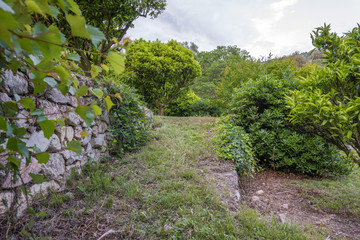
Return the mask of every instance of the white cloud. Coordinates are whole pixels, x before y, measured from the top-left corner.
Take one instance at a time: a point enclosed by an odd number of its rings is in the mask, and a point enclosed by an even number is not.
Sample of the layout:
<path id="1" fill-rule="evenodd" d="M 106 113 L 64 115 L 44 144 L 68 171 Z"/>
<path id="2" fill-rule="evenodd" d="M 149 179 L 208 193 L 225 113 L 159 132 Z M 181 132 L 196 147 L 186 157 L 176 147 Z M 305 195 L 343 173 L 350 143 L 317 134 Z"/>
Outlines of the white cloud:
<path id="1" fill-rule="evenodd" d="M 250 52 L 254 57 L 267 56 L 270 52 L 279 56 L 297 51 L 308 51 L 312 49 L 311 41 L 309 35 L 313 29 L 326 23 L 332 23 L 333 29 L 340 33 L 350 30 L 359 20 L 358 10 L 360 6 L 360 0 L 300 0 L 216 0 L 168 0 L 168 6 L 164 13 L 154 20 L 141 18 L 135 22 L 135 28 L 127 32 L 132 39 L 141 38 L 149 40 L 154 40 L 158 39 L 165 42 L 171 39 L 175 39 L 179 41 L 191 41 L 196 43 L 202 51 L 209 51 L 220 45 L 235 45 Z"/>

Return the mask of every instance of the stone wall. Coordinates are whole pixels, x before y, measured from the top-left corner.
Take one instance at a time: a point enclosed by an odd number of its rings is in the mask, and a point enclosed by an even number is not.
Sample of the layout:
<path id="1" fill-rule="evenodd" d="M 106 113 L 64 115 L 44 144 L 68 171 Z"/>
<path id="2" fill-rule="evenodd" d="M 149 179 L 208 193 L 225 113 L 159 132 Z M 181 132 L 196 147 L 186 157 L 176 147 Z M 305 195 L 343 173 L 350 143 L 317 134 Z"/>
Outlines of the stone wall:
<path id="1" fill-rule="evenodd" d="M 41 192 L 42 194 L 47 193 L 50 187 L 55 191 L 61 189 L 64 185 L 66 176 L 70 173 L 70 169 L 75 168 L 79 169 L 83 165 L 91 159 L 95 161 L 99 160 L 101 153 L 106 145 L 106 130 L 109 123 L 109 118 L 106 111 L 102 111 L 104 116 L 96 118 L 90 127 L 74 112 L 78 102 L 82 104 L 90 102 L 95 99 L 87 95 L 79 99 L 68 94 L 65 96 L 56 88 L 47 88 L 43 95 L 35 97 L 33 95 L 33 86 L 29 79 L 29 75 L 19 72 L 15 77 L 11 71 L 6 70 L 1 76 L 2 80 L 0 84 L 0 102 L 16 101 L 25 96 L 33 98 L 37 108 L 43 109 L 45 114 L 49 120 L 54 120 L 64 118 L 66 126 L 60 127 L 57 123 L 55 133 L 50 139 L 45 138 L 43 132 L 35 122 L 29 115 L 30 113 L 19 104 L 18 120 L 14 120 L 14 124 L 27 130 L 25 143 L 28 147 L 37 146 L 42 151 L 49 153 L 50 158 L 47 164 L 39 164 L 34 157 L 31 162 L 27 167 L 24 159 L 21 165 L 21 175 L 33 196 Z M 17 187 L 21 185 L 21 180 L 13 184 L 11 174 L 7 171 L 0 170 L 0 199 L 6 199 L 10 207 L 16 194 L 20 202 L 19 214 L 21 214 L 25 208 L 25 198 Z M 69 150 L 65 150 L 68 141 L 80 141 L 82 148 L 82 153 L 79 157 L 75 152 Z M 33 184 L 29 173 L 42 174 L 49 180 L 41 184 Z M 74 76 L 79 80 L 79 86 L 87 85 L 90 92 L 92 84 L 91 80 L 79 75 Z M 0 153 L 0 164 L 5 165 L 7 161 L 6 153 Z M 6 211 L 6 208 L 0 200 L 0 216 Z M 81 132 L 86 132 L 90 135 L 82 138 Z"/>

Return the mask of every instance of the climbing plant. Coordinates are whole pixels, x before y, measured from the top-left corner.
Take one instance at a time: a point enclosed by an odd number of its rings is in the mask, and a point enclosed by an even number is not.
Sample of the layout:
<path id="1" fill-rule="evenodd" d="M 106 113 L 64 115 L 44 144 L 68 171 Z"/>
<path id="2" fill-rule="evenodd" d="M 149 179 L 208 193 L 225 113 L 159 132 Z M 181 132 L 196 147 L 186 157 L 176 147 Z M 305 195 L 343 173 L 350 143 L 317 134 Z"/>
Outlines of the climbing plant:
<path id="1" fill-rule="evenodd" d="M 86 20 L 82 15 L 78 5 L 72 0 L 60 0 L 56 1 L 50 0 L 0 0 L 0 72 L 11 70 L 14 75 L 19 71 L 27 73 L 29 77 L 28 81 L 33 87 L 32 97 L 21 98 L 15 94 L 16 101 L 0 102 L 0 158 L 4 161 L 0 164 L 1 168 L 11 173 L 13 184 L 19 180 L 23 181 L 20 174 L 21 163 L 26 161 L 26 167 L 35 157 L 40 164 L 46 164 L 49 159 L 49 154 L 40 150 L 37 146 L 27 148 L 25 139 L 26 129 L 18 127 L 13 122 L 18 119 L 18 112 L 22 107 L 31 113 L 24 119 L 35 121 L 44 133 L 45 137 L 49 139 L 53 135 L 57 125 L 64 126 L 64 119 L 50 120 L 43 110 L 35 106 L 36 98 L 42 95 L 47 88 L 57 88 L 64 95 L 68 94 L 76 97 L 77 100 L 86 95 L 93 95 L 95 100 L 86 104 L 79 102 L 75 111 L 89 127 L 95 118 L 103 113 L 98 104 L 102 100 L 108 112 L 113 105 L 111 96 L 107 95 L 99 88 L 89 90 L 87 86 L 80 86 L 74 72 L 82 73 L 79 66 L 80 57 L 77 53 L 83 50 L 68 46 L 72 38 L 88 39 L 95 47 L 105 40 L 104 34 L 97 28 L 86 24 Z M 101 66 L 92 65 L 91 70 L 92 77 L 96 77 L 102 70 L 120 73 L 123 68 L 123 59 L 120 53 L 111 52 L 105 56 L 106 62 Z M 60 14 L 64 15 L 71 30 L 71 35 L 66 38 L 55 24 Z M 81 144 L 77 141 L 70 141 L 65 148 L 81 154 Z M 31 174 L 33 181 L 38 184 L 46 180 L 43 175 Z M 86 54 L 100 55 L 96 52 L 86 52 Z M 81 132 L 82 137 L 88 136 L 87 132 Z M 27 197 L 26 187 L 22 187 L 23 191 Z"/>

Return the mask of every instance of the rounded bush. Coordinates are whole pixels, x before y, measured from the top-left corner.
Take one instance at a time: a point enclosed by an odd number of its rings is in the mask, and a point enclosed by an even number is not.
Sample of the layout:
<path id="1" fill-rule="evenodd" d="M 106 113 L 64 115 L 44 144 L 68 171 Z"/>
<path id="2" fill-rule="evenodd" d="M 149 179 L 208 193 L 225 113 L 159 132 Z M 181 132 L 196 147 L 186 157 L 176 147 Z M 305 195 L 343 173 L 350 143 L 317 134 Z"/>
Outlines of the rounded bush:
<path id="1" fill-rule="evenodd" d="M 261 165 L 283 171 L 319 176 L 330 175 L 341 175 L 349 172 L 351 167 L 347 158 L 340 154 L 338 150 L 319 136 L 314 134 L 311 127 L 302 125 L 296 125 L 289 122 L 288 119 L 289 110 L 286 105 L 285 95 L 291 90 L 298 88 L 298 84 L 290 75 L 286 75 L 282 80 L 275 77 L 264 76 L 255 81 L 250 82 L 236 92 L 232 101 L 230 113 L 234 115 L 233 121 L 236 126 L 241 126 L 249 136 L 253 149 L 255 155 Z"/>

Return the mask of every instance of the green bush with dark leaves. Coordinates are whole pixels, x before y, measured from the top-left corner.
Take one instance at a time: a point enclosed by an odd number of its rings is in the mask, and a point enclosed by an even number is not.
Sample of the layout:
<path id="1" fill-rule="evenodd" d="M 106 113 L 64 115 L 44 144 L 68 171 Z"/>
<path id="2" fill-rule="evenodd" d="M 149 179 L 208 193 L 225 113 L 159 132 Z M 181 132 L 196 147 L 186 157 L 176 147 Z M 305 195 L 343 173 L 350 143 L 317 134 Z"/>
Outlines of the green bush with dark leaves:
<path id="1" fill-rule="evenodd" d="M 110 111 L 110 129 L 111 139 L 109 145 L 110 154 L 121 156 L 125 153 L 137 149 L 149 140 L 150 126 L 150 120 L 145 114 L 144 109 L 145 103 L 141 101 L 139 95 L 137 95 L 133 89 L 118 80 L 114 80 L 110 78 L 104 78 L 101 83 L 104 87 L 104 91 L 111 96 L 112 102 L 115 104 Z"/>
<path id="2" fill-rule="evenodd" d="M 293 124 L 288 121 L 289 110 L 286 105 L 285 95 L 291 90 L 298 89 L 298 84 L 290 74 L 285 74 L 282 79 L 277 78 L 273 76 L 264 76 L 255 81 L 250 82 L 236 92 L 234 96 L 231 108 L 230 113 L 234 115 L 232 119 L 235 126 L 241 126 L 249 136 L 253 147 L 253 151 L 261 166 L 270 167 L 277 170 L 317 176 L 342 175 L 350 172 L 352 166 L 347 158 L 341 154 L 336 148 L 328 143 L 321 137 L 313 133 L 313 129 L 309 126 L 299 125 Z"/>
<path id="3" fill-rule="evenodd" d="M 191 90 L 184 92 L 179 98 L 178 96 L 178 98 L 167 105 L 164 112 L 166 116 L 190 116 L 192 115 L 192 111 L 191 106 L 194 102 L 199 100 L 200 98 Z"/>
<path id="4" fill-rule="evenodd" d="M 208 116 L 217 117 L 221 115 L 222 111 L 220 107 L 215 101 L 211 101 L 206 99 L 199 99 L 191 104 L 191 108 L 192 116 Z"/>

